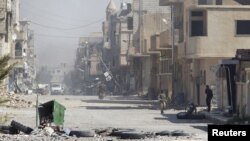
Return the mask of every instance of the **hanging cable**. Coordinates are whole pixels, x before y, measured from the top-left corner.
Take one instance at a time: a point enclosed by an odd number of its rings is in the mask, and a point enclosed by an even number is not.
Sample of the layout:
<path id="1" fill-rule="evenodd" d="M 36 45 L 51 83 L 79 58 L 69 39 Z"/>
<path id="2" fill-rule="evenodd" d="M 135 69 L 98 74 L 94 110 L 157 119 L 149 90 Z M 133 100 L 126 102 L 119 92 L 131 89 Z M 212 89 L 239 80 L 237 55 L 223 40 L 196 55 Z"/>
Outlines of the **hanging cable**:
<path id="1" fill-rule="evenodd" d="M 45 28 L 53 29 L 60 30 L 71 30 L 82 29 L 88 27 L 97 23 L 101 22 L 104 18 L 102 18 L 96 21 L 94 21 L 90 23 L 80 26 L 78 26 L 70 28 L 62 28 L 54 26 L 50 26 L 41 24 L 33 21 L 30 21 L 30 23 L 31 23 L 38 26 Z"/>
<path id="2" fill-rule="evenodd" d="M 55 18 L 59 20 L 59 19 L 62 20 L 73 21 L 78 23 L 79 22 L 85 22 L 87 21 L 79 18 L 76 19 L 76 18 L 62 16 L 62 15 L 51 12 L 44 9 L 41 9 L 41 7 L 38 7 L 29 3 L 25 3 L 22 5 L 21 6 L 24 11 L 32 12 L 31 13 L 37 14 L 44 17 L 45 15 L 48 18 L 52 19 L 56 19 Z"/>
<path id="3" fill-rule="evenodd" d="M 71 38 L 72 39 L 77 38 L 77 39 L 81 37 L 79 36 L 66 36 L 56 35 L 42 34 L 38 33 L 34 33 L 35 35 L 44 37 L 53 38 Z"/>

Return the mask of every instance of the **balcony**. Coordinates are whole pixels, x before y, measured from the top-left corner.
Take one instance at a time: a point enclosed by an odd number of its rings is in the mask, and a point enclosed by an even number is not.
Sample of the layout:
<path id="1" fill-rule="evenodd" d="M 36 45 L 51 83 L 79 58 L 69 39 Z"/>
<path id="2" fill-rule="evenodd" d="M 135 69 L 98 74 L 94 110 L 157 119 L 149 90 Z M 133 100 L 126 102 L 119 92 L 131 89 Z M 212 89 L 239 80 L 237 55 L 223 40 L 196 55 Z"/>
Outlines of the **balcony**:
<path id="1" fill-rule="evenodd" d="M 249 37 L 244 37 L 236 38 L 238 37 L 226 38 L 223 37 L 219 38 L 215 38 L 211 36 L 202 36 L 198 37 L 190 37 L 188 41 L 187 40 L 186 48 L 185 52 L 186 52 L 185 56 L 188 58 L 203 58 L 214 57 L 231 58 L 235 56 L 235 53 L 237 49 L 246 49 L 250 43 Z"/>
<path id="2" fill-rule="evenodd" d="M 15 40 L 19 41 L 23 41 L 27 40 L 27 36 L 26 36 L 25 32 L 21 31 L 16 33 L 17 37 L 17 39 Z"/>

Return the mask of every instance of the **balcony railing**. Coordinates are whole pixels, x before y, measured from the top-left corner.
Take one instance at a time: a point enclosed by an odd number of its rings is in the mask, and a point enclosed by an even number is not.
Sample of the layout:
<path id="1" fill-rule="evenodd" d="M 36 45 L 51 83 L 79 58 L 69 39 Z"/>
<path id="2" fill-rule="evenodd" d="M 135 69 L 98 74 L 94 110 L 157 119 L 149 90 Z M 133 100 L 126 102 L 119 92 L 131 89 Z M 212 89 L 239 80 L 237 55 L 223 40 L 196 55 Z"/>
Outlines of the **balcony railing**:
<path id="1" fill-rule="evenodd" d="M 222 5 L 222 1 L 224 0 L 160 0 L 159 4 L 160 6 L 164 6 L 168 5 L 181 3 L 187 1 L 190 3 L 188 4 L 195 5 Z"/>
<path id="2" fill-rule="evenodd" d="M 20 58 L 23 57 L 23 53 L 22 50 L 16 50 L 15 52 L 15 56 L 16 58 Z"/>
<path id="3" fill-rule="evenodd" d="M 159 3 L 160 6 L 164 6 L 173 4 L 182 2 L 185 0 L 160 0 Z"/>

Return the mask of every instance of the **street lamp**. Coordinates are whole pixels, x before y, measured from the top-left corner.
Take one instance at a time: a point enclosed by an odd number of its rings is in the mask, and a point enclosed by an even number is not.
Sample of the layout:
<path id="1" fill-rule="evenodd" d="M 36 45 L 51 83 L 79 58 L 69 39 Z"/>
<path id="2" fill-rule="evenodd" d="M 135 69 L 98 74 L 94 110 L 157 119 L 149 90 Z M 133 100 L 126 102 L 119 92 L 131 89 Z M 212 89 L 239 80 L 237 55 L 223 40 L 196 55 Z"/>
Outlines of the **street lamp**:
<path id="1" fill-rule="evenodd" d="M 176 84 L 175 79 L 176 79 L 175 76 L 176 74 L 175 69 L 176 71 L 175 60 L 176 60 L 175 57 L 176 57 L 175 54 L 176 50 L 175 49 L 175 37 L 174 22 L 174 7 L 172 4 L 170 8 L 171 12 L 171 16 L 170 20 L 163 18 L 161 19 L 163 23 L 167 24 L 166 25 L 170 24 L 170 30 L 171 34 L 170 32 L 171 38 L 171 52 L 172 50 L 171 54 L 172 54 L 171 58 L 172 62 L 171 60 L 172 68 L 171 72 L 172 78 L 172 97 L 174 97 L 175 93 L 175 88 L 176 90 L 175 86 L 176 86 L 175 82 Z"/>
<path id="2" fill-rule="evenodd" d="M 176 60 L 175 57 L 176 57 L 175 54 L 176 50 L 175 52 L 175 37 L 174 22 L 174 5 L 171 5 L 171 27 L 172 43 L 172 47 L 171 45 L 172 49 L 172 97 L 175 97 L 175 91 L 176 93 L 175 85 L 176 87 L 175 76 L 176 78 L 175 74 L 176 76 L 175 68 L 176 70 L 175 61 Z M 173 100 L 172 102 L 174 102 Z"/>

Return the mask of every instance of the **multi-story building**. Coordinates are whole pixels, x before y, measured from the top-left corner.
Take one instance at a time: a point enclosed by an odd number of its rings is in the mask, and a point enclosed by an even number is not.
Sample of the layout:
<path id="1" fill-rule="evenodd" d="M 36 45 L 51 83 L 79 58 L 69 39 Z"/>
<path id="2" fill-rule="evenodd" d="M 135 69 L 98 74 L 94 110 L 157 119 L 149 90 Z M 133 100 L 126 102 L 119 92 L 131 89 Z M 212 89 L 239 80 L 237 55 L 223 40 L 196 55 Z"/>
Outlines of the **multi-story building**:
<path id="1" fill-rule="evenodd" d="M 75 70 L 76 75 L 78 76 L 75 81 L 79 82 L 73 87 L 78 88 L 83 90 L 88 93 L 86 94 L 91 94 L 96 93 L 94 89 L 87 89 L 87 87 L 92 85 L 95 81 L 104 78 L 103 71 L 104 66 L 103 68 L 104 61 L 102 61 L 102 56 L 103 40 L 103 36 L 101 32 L 94 32 L 96 33 L 92 33 L 87 37 L 81 37 L 79 40 L 79 47 L 76 52 Z"/>
<path id="2" fill-rule="evenodd" d="M 227 89 L 226 86 L 228 87 L 225 81 L 221 82 L 218 76 L 219 65 L 222 60 L 234 57 L 237 49 L 249 49 L 250 21 L 250 0 L 160 0 L 160 5 L 165 6 L 173 5 L 175 11 L 175 23 L 174 28 L 180 29 L 180 38 L 178 46 L 176 47 L 176 51 L 178 54 L 175 61 L 176 65 L 176 73 L 182 76 L 178 78 L 179 82 L 183 82 L 183 85 L 175 84 L 179 86 L 177 90 L 185 93 L 188 101 L 192 101 L 199 105 L 205 105 L 205 85 L 210 85 L 214 92 L 214 100 L 217 100 L 219 108 L 224 108 L 230 105 L 236 112 L 236 88 Z M 233 91 L 230 94 L 229 91 Z"/>
<path id="3" fill-rule="evenodd" d="M 25 70 L 24 77 L 25 75 L 25 80 L 30 89 L 34 88 L 36 83 L 35 81 L 36 77 L 35 59 L 36 57 L 35 53 L 34 38 L 34 31 L 29 29 L 27 29 L 28 38 L 27 41 L 27 48 L 25 50 L 26 56 L 24 58 L 24 63 L 26 67 Z"/>
<path id="4" fill-rule="evenodd" d="M 147 94 L 149 89 L 153 89 L 151 84 L 151 79 L 153 75 L 152 70 L 152 64 L 156 65 L 152 61 L 151 55 L 157 53 L 154 51 L 150 51 L 151 45 L 151 36 L 161 32 L 167 29 L 167 25 L 162 21 L 167 20 L 168 20 L 170 11 L 171 10 L 167 7 L 163 7 L 159 6 L 159 0 L 134 0 L 133 3 L 133 19 L 134 23 L 133 34 L 134 32 L 133 39 L 133 45 L 136 53 L 131 55 L 132 60 L 131 60 L 133 68 L 133 74 L 135 82 L 135 86 L 136 90 L 143 94 Z M 157 91 L 153 90 L 153 94 L 157 94 Z"/>
<path id="5" fill-rule="evenodd" d="M 132 45 L 133 24 L 132 15 L 133 17 L 132 11 L 132 7 L 131 3 L 121 3 L 121 5 L 120 10 L 117 10 L 117 9 L 113 1 L 114 0 L 111 0 L 107 8 L 106 13 L 107 18 L 103 25 L 103 31 L 104 37 L 106 37 L 103 50 L 103 56 L 108 68 L 105 68 L 109 70 L 105 70 L 111 72 L 113 77 L 117 83 L 116 82 L 117 89 L 118 91 L 123 93 L 127 92 L 130 88 L 130 67 L 129 61 L 128 54 L 133 52 Z M 109 48 L 106 47 L 107 43 L 109 46 Z"/>
<path id="6" fill-rule="evenodd" d="M 82 75 L 79 76 L 82 76 L 82 80 L 87 81 L 91 81 L 95 78 L 98 77 L 103 74 L 102 71 L 102 63 L 100 59 L 102 54 L 101 55 L 102 47 L 101 49 L 103 41 L 102 33 L 93 33 L 88 37 L 81 37 L 79 41 L 79 47 L 77 50 L 77 56 L 75 66 L 76 70 Z"/>
<path id="7" fill-rule="evenodd" d="M 18 62 L 22 62 L 22 58 L 20 52 L 22 46 L 20 42 L 18 41 L 23 40 L 19 38 L 24 38 L 24 34 L 20 32 L 19 25 L 19 13 L 20 1 L 18 0 L 13 1 L 9 0 L 1 0 L 0 3 L 0 14 L 1 18 L 0 25 L 0 56 L 8 55 L 11 56 L 12 60 L 10 61 L 10 65 L 11 64 L 17 61 L 16 55 L 21 58 L 18 59 Z M 3 86 L 4 85 L 6 89 L 8 89 L 8 85 L 11 86 L 13 81 L 14 83 L 14 75 L 16 71 L 16 69 L 14 69 L 14 70 L 4 82 Z M 23 69 L 24 65 L 22 65 Z M 17 66 L 21 64 L 16 65 Z"/>
<path id="8" fill-rule="evenodd" d="M 19 21 L 15 26 L 14 32 L 15 40 L 13 41 L 13 45 L 11 51 L 11 55 L 13 59 L 13 61 L 18 63 L 14 66 L 14 67 L 13 71 L 9 80 L 10 80 L 10 90 L 12 90 L 22 92 L 27 92 L 27 90 L 34 88 L 36 71 L 35 73 L 35 61 L 34 42 L 34 33 L 29 28 L 29 22 L 27 21 Z"/>

